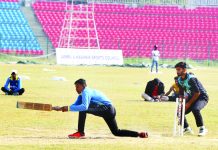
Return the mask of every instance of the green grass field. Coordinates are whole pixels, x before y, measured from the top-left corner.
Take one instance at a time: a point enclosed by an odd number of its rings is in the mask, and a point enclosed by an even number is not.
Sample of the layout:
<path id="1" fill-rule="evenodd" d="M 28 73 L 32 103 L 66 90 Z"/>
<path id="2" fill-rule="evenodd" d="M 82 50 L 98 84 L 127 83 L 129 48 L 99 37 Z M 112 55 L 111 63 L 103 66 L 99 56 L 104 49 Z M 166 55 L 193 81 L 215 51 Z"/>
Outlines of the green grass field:
<path id="1" fill-rule="evenodd" d="M 28 65 L 0 64 L 0 85 L 2 86 L 12 69 L 17 69 L 20 76 L 28 76 L 30 80 L 23 80 L 23 86 L 27 92 L 22 96 L 6 96 L 1 93 L 0 98 L 0 149 L 22 149 L 26 150 L 35 149 L 77 149 L 88 150 L 92 149 L 99 150 L 116 149 L 120 150 L 137 149 L 191 149 L 218 149 L 218 112 L 217 114 L 218 102 L 217 84 L 218 80 L 218 68 L 198 68 L 191 70 L 201 81 L 209 93 L 210 99 L 208 105 L 202 112 L 204 118 L 205 124 L 209 131 L 208 135 L 204 137 L 197 137 L 198 130 L 195 123 L 192 113 L 187 116 L 189 122 L 196 134 L 192 136 L 176 137 L 172 137 L 175 103 L 166 102 L 164 103 L 152 103 L 144 102 L 140 96 L 144 89 L 146 82 L 156 77 L 160 78 L 165 84 L 167 90 L 173 82 L 173 78 L 176 74 L 174 69 L 161 69 L 162 74 L 151 74 L 148 69 L 142 68 L 103 67 L 91 66 L 93 67 L 81 67 L 49 65 Z M 68 134 L 75 132 L 77 127 L 78 113 L 68 112 L 46 112 L 20 109 L 16 109 L 16 101 L 24 101 L 48 103 L 55 105 L 69 105 L 74 102 L 77 96 L 74 87 L 74 81 L 79 78 L 86 78 L 89 87 L 97 89 L 105 93 L 113 102 L 117 110 L 117 121 L 120 128 L 141 131 L 147 130 L 149 133 L 149 139 L 114 137 L 111 133 L 103 119 L 91 115 L 87 115 L 86 130 L 87 139 L 74 140 L 66 138 Z M 51 79 L 56 76 L 61 77 L 65 77 L 67 81 L 55 81 Z"/>

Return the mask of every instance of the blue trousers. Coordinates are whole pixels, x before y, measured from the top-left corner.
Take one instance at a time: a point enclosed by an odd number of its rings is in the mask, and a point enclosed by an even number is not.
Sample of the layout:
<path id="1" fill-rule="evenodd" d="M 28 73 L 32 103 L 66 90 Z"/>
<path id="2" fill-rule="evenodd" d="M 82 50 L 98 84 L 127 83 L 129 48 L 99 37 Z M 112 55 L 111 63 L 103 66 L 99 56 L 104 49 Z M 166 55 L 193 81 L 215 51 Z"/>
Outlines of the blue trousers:
<path id="1" fill-rule="evenodd" d="M 158 72 L 158 61 L 154 60 L 152 60 L 151 71 L 152 72 L 153 71 L 153 67 L 156 66 L 156 72 Z"/>

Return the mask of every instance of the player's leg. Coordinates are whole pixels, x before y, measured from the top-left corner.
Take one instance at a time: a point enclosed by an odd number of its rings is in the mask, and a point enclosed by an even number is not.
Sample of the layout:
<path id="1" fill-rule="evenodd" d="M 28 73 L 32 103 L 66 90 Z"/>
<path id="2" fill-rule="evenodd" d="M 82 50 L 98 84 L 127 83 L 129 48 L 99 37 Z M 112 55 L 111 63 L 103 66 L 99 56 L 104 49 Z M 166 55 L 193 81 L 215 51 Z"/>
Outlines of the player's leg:
<path id="1" fill-rule="evenodd" d="M 13 93 L 5 88 L 6 87 L 2 87 L 1 90 L 7 95 L 12 95 Z"/>
<path id="2" fill-rule="evenodd" d="M 6 94 L 9 92 L 6 88 L 2 87 L 1 89 L 3 93 L 4 92 Z"/>
<path id="3" fill-rule="evenodd" d="M 85 123 L 86 119 L 86 112 L 85 111 L 81 111 L 80 113 L 79 111 L 78 125 L 78 130 L 79 132 L 84 134 Z"/>
<path id="4" fill-rule="evenodd" d="M 189 125 L 187 121 L 186 116 L 184 118 L 184 134 L 193 134 L 194 133 L 190 126 Z M 191 112 L 192 108 L 189 108 L 185 113 L 185 115 L 189 114 Z"/>
<path id="5" fill-rule="evenodd" d="M 118 129 L 117 123 L 115 119 L 116 118 L 104 118 L 104 119 L 111 131 L 113 135 L 118 136 L 134 137 L 138 137 L 139 135 L 139 133 L 134 131 L 124 130 L 122 130 Z"/>
<path id="6" fill-rule="evenodd" d="M 169 101 L 169 97 L 167 96 L 161 96 L 160 100 L 163 101 Z"/>
<path id="7" fill-rule="evenodd" d="M 140 96 L 146 101 L 154 102 L 154 99 L 147 94 L 145 93 L 144 93 Z"/>
<path id="8" fill-rule="evenodd" d="M 69 138 L 83 138 L 85 135 L 84 131 L 86 118 L 86 111 L 81 111 L 80 113 L 79 111 L 78 124 L 78 132 L 68 135 Z"/>
<path id="9" fill-rule="evenodd" d="M 154 60 L 152 60 L 151 71 L 152 73 L 154 65 L 155 64 Z"/>
<path id="10" fill-rule="evenodd" d="M 207 101 L 205 100 L 199 100 L 193 105 L 192 110 L 192 112 L 195 118 L 196 124 L 198 128 L 199 126 L 199 136 L 203 136 L 208 132 L 204 125 L 203 118 L 200 111 L 207 105 Z"/>
<path id="11" fill-rule="evenodd" d="M 19 95 L 21 95 L 26 91 L 24 90 L 26 89 L 22 88 L 18 91 Z"/>
<path id="12" fill-rule="evenodd" d="M 168 97 L 169 100 L 167 101 L 176 102 L 176 98 L 178 97 L 172 96 L 168 96 Z"/>
<path id="13" fill-rule="evenodd" d="M 83 111 L 79 112 L 78 123 L 78 132 L 68 135 L 69 138 L 83 138 L 85 135 L 84 128 L 85 130 L 85 125 L 86 117 L 87 113 L 92 114 L 96 116 L 98 116 L 102 117 L 105 113 L 106 110 L 107 112 L 108 107 L 103 105 L 94 104 L 90 104 L 88 109 L 87 111 Z"/>
<path id="14" fill-rule="evenodd" d="M 136 137 L 147 138 L 148 136 L 147 132 L 142 132 L 140 133 L 135 131 L 127 130 L 122 130 L 118 128 L 117 123 L 115 118 L 116 114 L 116 111 L 114 107 L 111 107 L 109 111 L 103 116 L 104 119 L 111 131 L 113 135 L 117 136 L 126 137 Z"/>
<path id="15" fill-rule="evenodd" d="M 158 73 L 158 68 L 159 66 L 158 61 L 155 61 L 156 65 L 156 73 Z"/>

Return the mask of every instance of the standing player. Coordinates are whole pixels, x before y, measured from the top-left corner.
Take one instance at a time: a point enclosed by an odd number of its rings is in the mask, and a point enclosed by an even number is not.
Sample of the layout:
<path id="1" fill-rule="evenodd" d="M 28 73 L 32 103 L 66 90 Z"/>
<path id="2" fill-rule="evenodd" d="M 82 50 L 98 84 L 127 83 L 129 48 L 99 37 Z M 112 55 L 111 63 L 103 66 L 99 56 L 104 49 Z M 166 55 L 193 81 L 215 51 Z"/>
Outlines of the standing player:
<path id="1" fill-rule="evenodd" d="M 79 112 L 78 131 L 76 133 L 68 135 L 69 138 L 83 138 L 85 135 L 84 130 L 86 117 L 87 113 L 95 115 L 103 118 L 109 127 L 113 135 L 117 136 L 130 137 L 134 137 L 147 138 L 148 136 L 147 132 L 138 132 L 127 130 L 120 130 L 117 125 L 116 118 L 115 120 L 116 112 L 116 111 L 111 102 L 107 97 L 100 92 L 89 88 L 87 88 L 86 82 L 84 79 L 80 79 L 75 82 L 75 84 L 76 90 L 79 95 L 75 103 L 68 107 L 69 106 L 59 107 L 57 106 L 52 108 L 55 110 L 60 111 L 66 112 L 64 111 L 75 111 Z"/>
<path id="2" fill-rule="evenodd" d="M 198 128 L 199 126 L 199 136 L 204 136 L 209 131 L 205 128 L 202 116 L 200 111 L 207 105 L 208 101 L 208 95 L 205 89 L 202 85 L 201 83 L 193 74 L 187 73 L 186 64 L 185 62 L 179 62 L 179 63 L 175 65 L 176 70 L 179 77 L 178 80 L 180 97 L 182 97 L 186 98 L 185 114 L 192 112 L 195 118 L 196 124 Z M 185 117 L 184 124 L 184 133 L 193 133 L 192 129 L 190 127 Z"/>
<path id="3" fill-rule="evenodd" d="M 154 49 L 152 51 L 152 60 L 151 73 L 153 71 L 153 67 L 156 66 L 156 73 L 158 73 L 158 63 L 160 55 L 160 54 L 157 48 L 158 48 L 157 45 L 154 45 Z"/>

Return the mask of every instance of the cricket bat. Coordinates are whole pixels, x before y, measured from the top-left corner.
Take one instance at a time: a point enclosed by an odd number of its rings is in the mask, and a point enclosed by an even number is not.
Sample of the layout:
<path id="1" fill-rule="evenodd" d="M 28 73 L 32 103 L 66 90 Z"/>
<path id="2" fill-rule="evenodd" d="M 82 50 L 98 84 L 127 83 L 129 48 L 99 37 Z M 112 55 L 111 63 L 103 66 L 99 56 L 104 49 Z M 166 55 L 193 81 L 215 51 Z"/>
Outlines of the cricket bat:
<path id="1" fill-rule="evenodd" d="M 30 109 L 35 110 L 48 111 L 52 111 L 53 109 L 52 110 L 52 105 L 50 104 L 36 103 L 29 102 L 25 102 L 17 101 L 17 106 L 15 107 L 22 109 Z"/>

